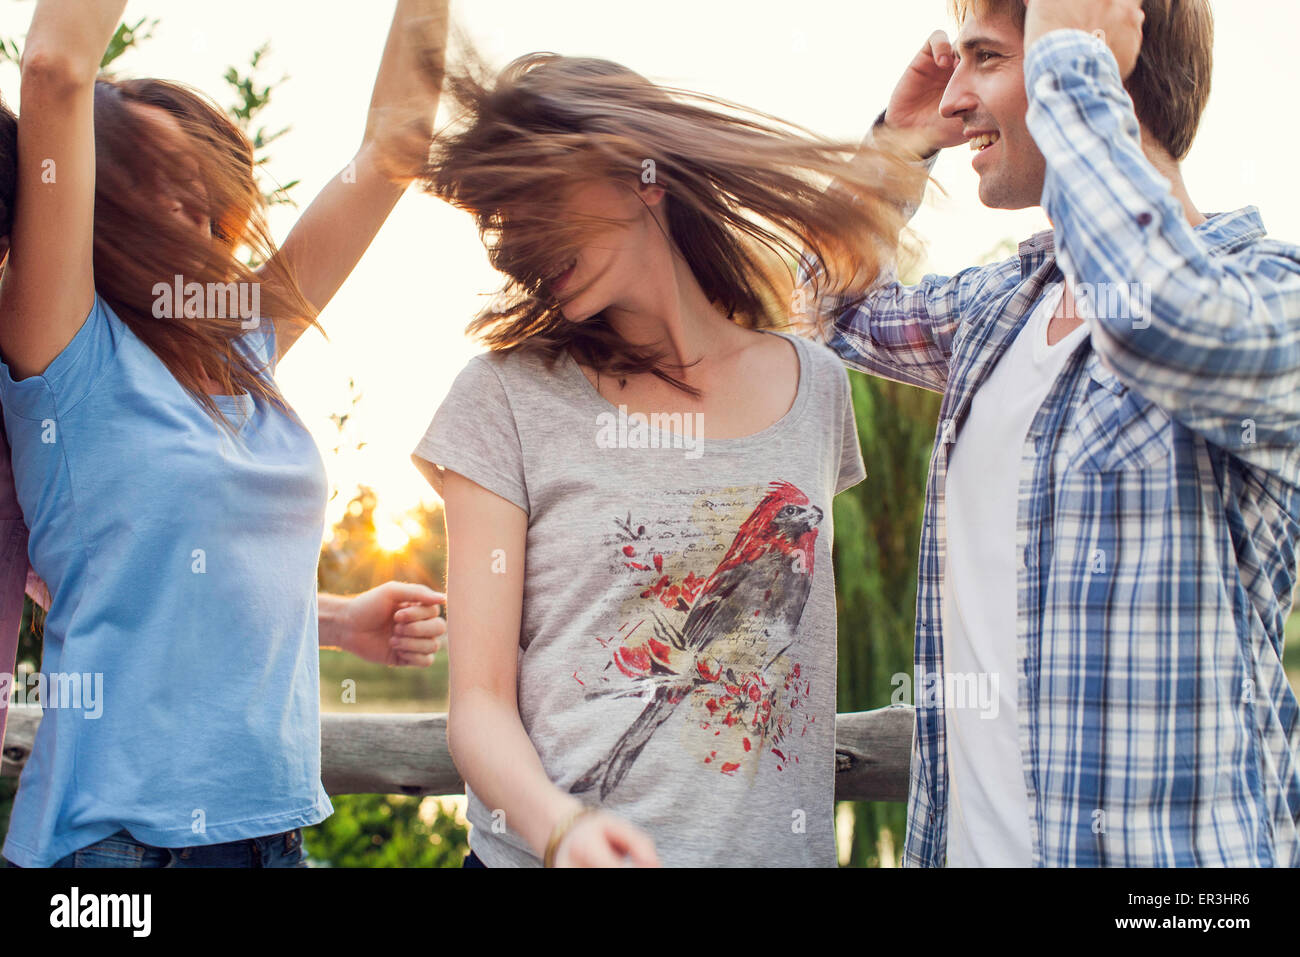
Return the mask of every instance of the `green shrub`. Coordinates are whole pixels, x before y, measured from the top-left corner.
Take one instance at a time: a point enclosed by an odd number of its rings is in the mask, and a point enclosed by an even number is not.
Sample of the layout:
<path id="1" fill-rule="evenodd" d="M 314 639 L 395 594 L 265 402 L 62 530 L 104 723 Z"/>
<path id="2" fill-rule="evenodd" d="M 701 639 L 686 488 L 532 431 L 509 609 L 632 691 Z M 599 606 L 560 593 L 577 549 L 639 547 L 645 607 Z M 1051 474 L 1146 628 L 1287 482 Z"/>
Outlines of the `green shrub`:
<path id="1" fill-rule="evenodd" d="M 304 829 L 304 841 L 312 866 L 348 868 L 369 867 L 460 867 L 468 851 L 468 828 L 452 804 L 446 800 L 385 795 L 343 795 L 332 798 L 336 812 L 319 825 Z"/>

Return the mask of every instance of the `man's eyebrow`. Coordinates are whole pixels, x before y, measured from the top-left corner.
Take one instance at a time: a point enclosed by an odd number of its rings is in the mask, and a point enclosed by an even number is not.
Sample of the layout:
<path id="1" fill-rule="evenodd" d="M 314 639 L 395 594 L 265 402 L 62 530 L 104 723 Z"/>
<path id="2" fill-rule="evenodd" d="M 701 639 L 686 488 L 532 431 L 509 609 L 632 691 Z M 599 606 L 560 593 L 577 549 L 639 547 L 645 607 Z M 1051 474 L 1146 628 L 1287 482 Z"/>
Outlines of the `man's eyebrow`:
<path id="1" fill-rule="evenodd" d="M 960 40 L 958 46 L 958 52 L 961 54 L 968 54 L 974 50 L 980 48 L 990 48 L 998 50 L 1002 49 L 1004 45 L 1002 42 L 991 37 L 977 35 Z"/>

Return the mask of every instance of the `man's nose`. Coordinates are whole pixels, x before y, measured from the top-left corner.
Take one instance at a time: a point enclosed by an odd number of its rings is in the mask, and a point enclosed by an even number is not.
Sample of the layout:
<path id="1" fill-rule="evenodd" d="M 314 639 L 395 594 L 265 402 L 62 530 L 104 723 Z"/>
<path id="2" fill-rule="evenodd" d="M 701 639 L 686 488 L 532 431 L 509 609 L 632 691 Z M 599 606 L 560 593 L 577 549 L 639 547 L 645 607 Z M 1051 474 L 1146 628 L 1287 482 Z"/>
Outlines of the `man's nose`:
<path id="1" fill-rule="evenodd" d="M 959 64 L 957 71 L 952 76 L 941 100 L 939 109 L 940 115 L 946 119 L 956 119 L 976 111 L 978 104 L 978 100 L 974 94 Z"/>

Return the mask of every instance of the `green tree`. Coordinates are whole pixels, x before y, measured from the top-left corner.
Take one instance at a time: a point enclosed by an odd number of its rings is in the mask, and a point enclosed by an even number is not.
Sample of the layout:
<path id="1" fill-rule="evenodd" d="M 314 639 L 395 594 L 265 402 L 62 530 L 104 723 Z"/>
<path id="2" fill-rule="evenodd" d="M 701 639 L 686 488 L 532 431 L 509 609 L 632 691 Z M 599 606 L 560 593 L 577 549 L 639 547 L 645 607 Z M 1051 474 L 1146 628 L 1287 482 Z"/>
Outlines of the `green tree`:
<path id="1" fill-rule="evenodd" d="M 851 385 L 860 444 L 868 475 L 864 482 L 836 498 L 834 506 L 835 535 L 834 558 L 839 615 L 838 711 L 845 712 L 867 710 L 891 704 L 896 675 L 906 675 L 911 688 L 917 584 L 916 572 L 928 466 L 940 404 L 938 395 L 854 372 Z M 905 807 L 898 803 L 852 802 L 853 827 L 849 858 L 850 866 L 878 866 L 882 863 L 897 864 L 905 827 Z"/>
<path id="2" fill-rule="evenodd" d="M 834 507 L 835 535 L 834 558 L 838 607 L 839 651 L 838 710 L 843 713 L 889 706 L 902 679 L 912 689 L 919 547 L 928 472 L 941 401 L 939 394 L 851 372 L 851 388 L 860 444 L 867 471 L 867 480 L 836 498 Z M 906 806 L 896 802 L 851 802 L 850 866 L 899 865 L 906 826 Z M 990 263 L 1015 253 L 1015 244 L 1005 240 L 985 255 Z M 904 257 L 914 263 L 918 258 L 910 248 Z"/>

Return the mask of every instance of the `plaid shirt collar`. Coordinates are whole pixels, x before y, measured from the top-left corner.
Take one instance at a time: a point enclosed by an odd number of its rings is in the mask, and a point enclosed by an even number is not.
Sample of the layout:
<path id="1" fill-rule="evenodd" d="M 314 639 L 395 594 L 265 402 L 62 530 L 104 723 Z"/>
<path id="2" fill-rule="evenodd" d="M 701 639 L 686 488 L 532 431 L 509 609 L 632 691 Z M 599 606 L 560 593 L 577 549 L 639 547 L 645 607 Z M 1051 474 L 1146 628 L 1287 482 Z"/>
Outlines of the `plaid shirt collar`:
<path id="1" fill-rule="evenodd" d="M 1252 205 L 1227 213 L 1208 214 L 1205 222 L 1194 229 L 1206 243 L 1211 255 L 1219 255 L 1234 251 L 1267 235 L 1259 209 Z M 1022 280 L 1026 280 L 1049 258 L 1054 259 L 1056 247 L 1054 230 L 1049 229 L 1038 232 L 1019 244 L 1018 249 Z"/>

